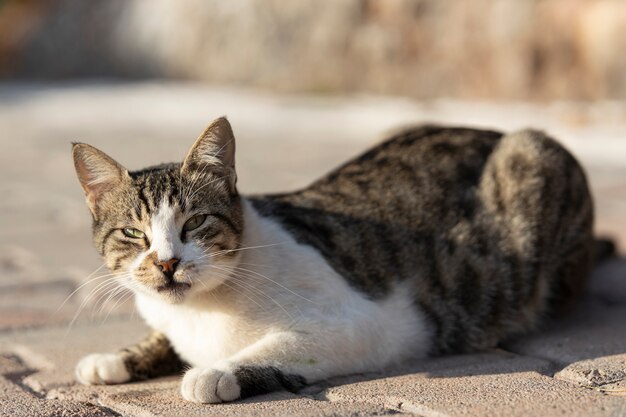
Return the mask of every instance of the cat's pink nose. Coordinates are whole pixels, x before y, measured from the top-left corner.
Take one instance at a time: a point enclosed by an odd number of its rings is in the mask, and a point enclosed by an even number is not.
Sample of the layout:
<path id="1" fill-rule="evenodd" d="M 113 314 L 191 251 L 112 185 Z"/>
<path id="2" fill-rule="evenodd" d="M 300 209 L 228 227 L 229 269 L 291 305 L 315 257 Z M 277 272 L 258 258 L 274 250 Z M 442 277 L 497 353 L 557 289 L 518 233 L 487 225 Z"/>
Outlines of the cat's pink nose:
<path id="1" fill-rule="evenodd" d="M 180 260 L 176 258 L 172 258 L 172 259 L 165 261 L 156 262 L 155 264 L 166 276 L 171 277 L 172 277 L 176 269 L 176 267 Z"/>

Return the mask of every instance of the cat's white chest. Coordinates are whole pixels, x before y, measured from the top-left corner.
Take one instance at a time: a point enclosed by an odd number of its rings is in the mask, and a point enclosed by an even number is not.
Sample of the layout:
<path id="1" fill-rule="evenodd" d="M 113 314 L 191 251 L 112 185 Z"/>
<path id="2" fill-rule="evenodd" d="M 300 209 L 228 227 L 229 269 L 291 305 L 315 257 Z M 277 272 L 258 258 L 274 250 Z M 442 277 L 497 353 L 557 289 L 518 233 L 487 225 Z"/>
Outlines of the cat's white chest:
<path id="1" fill-rule="evenodd" d="M 140 313 L 151 327 L 164 333 L 169 339 L 177 353 L 189 364 L 196 367 L 208 367 L 214 363 L 227 358 L 239 350 L 250 341 L 242 337 L 241 327 L 242 323 L 236 318 L 221 312 L 199 311 L 184 307 L 168 304 L 142 296 L 137 296 L 137 307 Z"/>

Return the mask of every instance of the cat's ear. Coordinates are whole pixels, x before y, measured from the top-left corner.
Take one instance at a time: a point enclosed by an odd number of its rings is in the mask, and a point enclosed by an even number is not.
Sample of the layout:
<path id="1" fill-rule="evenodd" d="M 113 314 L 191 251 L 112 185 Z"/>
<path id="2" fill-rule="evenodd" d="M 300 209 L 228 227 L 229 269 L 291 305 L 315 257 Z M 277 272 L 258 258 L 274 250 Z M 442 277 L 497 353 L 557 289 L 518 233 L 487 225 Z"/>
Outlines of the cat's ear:
<path id="1" fill-rule="evenodd" d="M 231 126 L 226 117 L 220 117 L 212 122 L 198 138 L 188 153 L 184 161 L 181 169 L 183 173 L 196 169 L 203 169 L 207 166 L 213 166 L 219 169 L 225 169 L 230 180 L 230 184 L 234 191 L 236 181 L 235 162 L 235 138 Z"/>
<path id="2" fill-rule="evenodd" d="M 106 193 L 122 185 L 125 180 L 129 178 L 128 171 L 118 163 L 103 152 L 89 145 L 81 143 L 72 143 L 72 151 L 76 172 L 81 185 L 85 193 L 88 206 L 94 216 L 96 216 L 96 208 L 99 201 Z"/>

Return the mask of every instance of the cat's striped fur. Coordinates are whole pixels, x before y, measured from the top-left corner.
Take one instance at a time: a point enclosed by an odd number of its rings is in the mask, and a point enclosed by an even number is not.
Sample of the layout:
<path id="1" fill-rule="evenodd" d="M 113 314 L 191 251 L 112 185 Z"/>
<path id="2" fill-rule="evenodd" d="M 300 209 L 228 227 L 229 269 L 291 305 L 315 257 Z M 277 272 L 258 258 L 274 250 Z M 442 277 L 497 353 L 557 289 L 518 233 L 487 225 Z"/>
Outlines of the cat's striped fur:
<path id="1" fill-rule="evenodd" d="M 124 282 L 136 292 L 139 310 L 156 332 L 139 345 L 112 355 L 88 356 L 77 367 L 78 378 L 85 383 L 116 383 L 174 371 L 184 360 L 194 367 L 183 377 L 182 394 L 189 400 L 201 402 L 225 401 L 281 388 L 299 389 L 304 383 L 340 374 L 378 369 L 406 357 L 484 349 L 514 335 L 534 329 L 544 316 L 570 305 L 582 289 L 591 266 L 593 207 L 584 173 L 574 158 L 553 140 L 534 130 L 504 135 L 494 131 L 428 126 L 403 131 L 298 192 L 245 198 L 236 193 L 234 163 L 234 139 L 229 123 L 223 118 L 214 122 L 196 142 L 183 164 L 168 164 L 130 173 L 100 151 L 83 144 L 74 145 L 74 159 L 94 220 L 94 242 L 112 271 L 129 271 Z M 197 214 L 209 214 L 199 228 L 185 232 L 183 225 Z M 169 278 L 157 265 L 174 257 L 179 268 Z M 143 238 L 127 237 L 122 231 L 128 226 L 144 232 Z"/>
<path id="2" fill-rule="evenodd" d="M 514 332 L 532 328 L 543 313 L 558 307 L 557 301 L 569 301 L 582 288 L 590 266 L 593 208 L 584 173 L 574 158 L 555 142 L 538 132 L 524 131 L 503 137 L 499 132 L 427 126 L 401 133 L 298 192 L 252 199 L 261 214 L 277 218 L 299 241 L 317 248 L 335 269 L 358 289 L 376 299 L 384 297 L 398 281 L 410 280 L 415 287 L 416 301 L 436 325 L 436 341 L 433 347 L 436 352 L 460 352 L 486 348 Z"/>

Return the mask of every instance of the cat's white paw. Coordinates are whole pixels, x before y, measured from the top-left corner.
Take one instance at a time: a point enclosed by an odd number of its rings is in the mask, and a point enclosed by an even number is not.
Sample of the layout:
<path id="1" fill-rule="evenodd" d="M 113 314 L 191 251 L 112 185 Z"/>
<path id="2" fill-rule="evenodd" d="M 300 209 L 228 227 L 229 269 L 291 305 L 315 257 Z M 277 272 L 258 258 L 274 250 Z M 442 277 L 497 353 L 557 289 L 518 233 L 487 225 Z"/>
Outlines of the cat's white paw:
<path id="1" fill-rule="evenodd" d="M 77 380 L 81 383 L 86 385 L 117 384 L 130 381 L 131 376 L 127 370 L 122 358 L 115 354 L 93 354 L 83 357 L 76 366 L 75 373 Z"/>
<path id="2" fill-rule="evenodd" d="M 236 400 L 240 397 L 241 389 L 236 377 L 233 373 L 216 369 L 206 368 L 193 368 L 184 375 L 181 386 L 181 392 L 184 399 L 190 401 L 198 403 L 217 403 Z"/>

